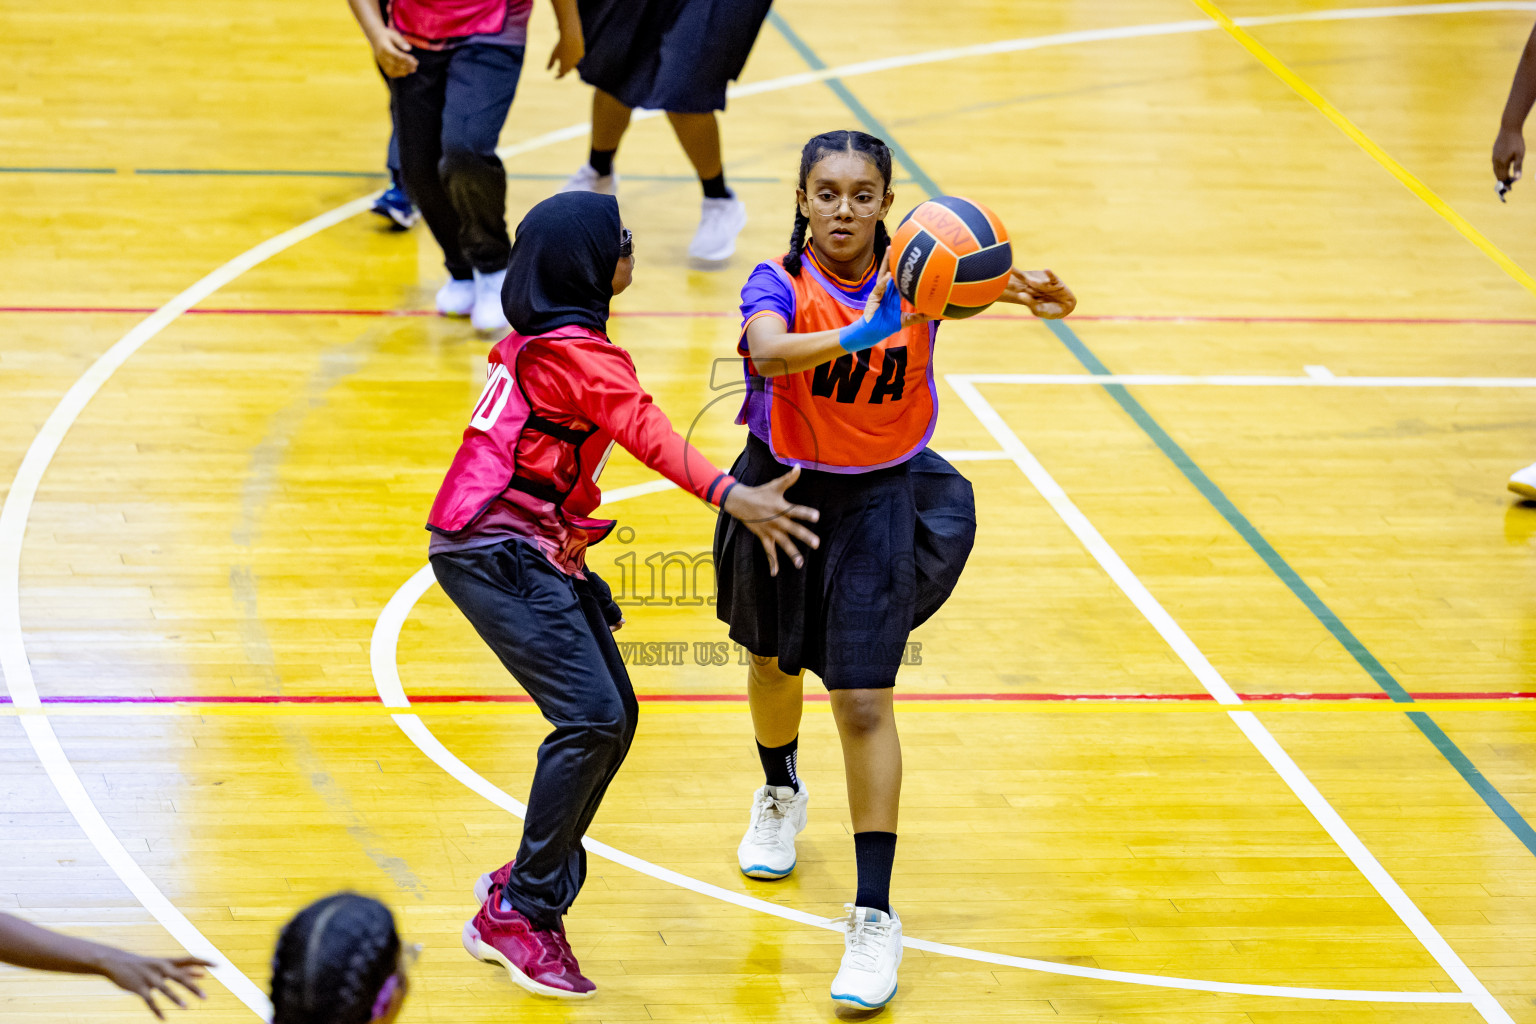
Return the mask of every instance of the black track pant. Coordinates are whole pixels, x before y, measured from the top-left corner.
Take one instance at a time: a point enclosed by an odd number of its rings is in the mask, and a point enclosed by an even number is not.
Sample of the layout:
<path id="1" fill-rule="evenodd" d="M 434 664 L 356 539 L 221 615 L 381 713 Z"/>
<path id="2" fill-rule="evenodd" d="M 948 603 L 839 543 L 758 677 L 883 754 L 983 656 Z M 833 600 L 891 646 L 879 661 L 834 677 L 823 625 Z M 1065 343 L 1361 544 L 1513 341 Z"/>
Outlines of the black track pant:
<path id="1" fill-rule="evenodd" d="M 591 572 L 589 581 L 576 579 L 559 572 L 533 546 L 513 540 L 495 546 L 431 555 L 431 562 L 439 584 L 531 697 L 553 729 L 540 746 L 522 838 L 506 893 L 511 905 L 539 927 L 557 927 L 586 880 L 586 857 L 580 843 L 634 738 L 639 706 L 604 613 L 616 611 L 606 585 Z"/>
<path id="2" fill-rule="evenodd" d="M 412 49 L 419 69 L 404 77 L 390 79 L 401 168 L 407 190 L 444 253 L 446 267 L 454 278 L 469 279 L 474 269 L 487 273 L 505 270 L 511 247 L 505 220 L 506 182 L 504 167 L 495 150 L 517 87 L 523 59 L 523 48 L 475 42 L 443 51 Z"/>

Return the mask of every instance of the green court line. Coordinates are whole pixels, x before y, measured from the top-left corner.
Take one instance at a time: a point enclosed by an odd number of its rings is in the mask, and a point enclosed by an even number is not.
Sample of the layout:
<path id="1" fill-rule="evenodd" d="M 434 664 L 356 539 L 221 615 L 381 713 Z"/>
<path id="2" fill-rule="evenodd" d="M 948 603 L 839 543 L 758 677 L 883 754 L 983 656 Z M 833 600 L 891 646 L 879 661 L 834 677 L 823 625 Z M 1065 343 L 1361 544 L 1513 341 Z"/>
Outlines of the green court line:
<path id="1" fill-rule="evenodd" d="M 116 168 L 82 167 L 64 167 L 42 166 L 38 167 L 24 166 L 0 166 L 0 173 L 23 174 L 64 174 L 109 175 L 118 173 Z"/>
<path id="2" fill-rule="evenodd" d="M 1103 388 L 1189 481 L 1394 702 L 1412 704 L 1414 699 L 1209 477 L 1122 384 L 1104 384 Z M 1410 711 L 1405 714 L 1528 851 L 1536 855 L 1536 831 L 1425 711 Z M 833 78 L 825 82 L 871 132 L 883 139 L 916 181 L 931 197 L 943 192 L 868 108 L 864 106 L 840 80 Z M 1091 374 L 1103 376 L 1112 373 L 1064 321 L 1041 321 Z M 828 67 L 778 13 L 771 10 L 769 20 L 815 71 Z"/>
<path id="3" fill-rule="evenodd" d="M 1414 699 L 1250 521 L 1123 385 L 1107 384 L 1102 387 L 1279 578 L 1394 702 L 1412 704 Z M 1408 712 L 1407 716 L 1527 849 L 1536 855 L 1536 832 L 1426 712 Z M 1109 375 L 1110 371 L 1064 321 L 1042 321 L 1092 375 Z"/>
<path id="4" fill-rule="evenodd" d="M 870 133 L 879 137 L 887 144 L 898 163 L 905 167 L 915 182 L 930 196 L 943 194 L 938 186 L 909 153 L 847 87 L 839 78 L 830 78 L 824 82 L 850 109 Z M 813 70 L 822 71 L 829 67 L 775 9 L 769 11 L 768 19 Z"/>

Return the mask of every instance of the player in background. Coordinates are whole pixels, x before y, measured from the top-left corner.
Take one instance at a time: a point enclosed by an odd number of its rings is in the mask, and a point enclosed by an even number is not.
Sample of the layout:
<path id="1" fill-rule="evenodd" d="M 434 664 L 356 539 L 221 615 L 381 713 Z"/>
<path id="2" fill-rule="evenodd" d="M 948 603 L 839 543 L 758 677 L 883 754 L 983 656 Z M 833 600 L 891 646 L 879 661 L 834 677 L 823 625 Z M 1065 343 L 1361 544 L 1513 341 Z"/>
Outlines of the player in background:
<path id="1" fill-rule="evenodd" d="M 102 944 L 56 933 L 9 915 L 0 914 L 0 962 L 25 968 L 65 973 L 101 975 L 119 987 L 142 998 L 157 1018 L 164 1020 L 164 1013 L 154 1000 L 157 993 L 178 1007 L 185 1008 L 186 1004 L 173 986 L 173 982 L 201 999 L 206 999 L 197 982 L 205 975 L 202 969 L 213 965 L 197 957 L 151 958 Z"/>
<path id="2" fill-rule="evenodd" d="M 476 884 L 480 910 L 464 928 L 463 943 L 472 956 L 505 967 L 515 984 L 554 998 L 586 998 L 596 986 L 581 973 L 561 921 L 584 885 L 587 858 L 580 842 L 631 745 L 639 707 L 612 633 L 624 622 L 607 586 L 586 564 L 586 547 L 605 538 L 616 524 L 589 517 L 602 502 L 597 480 L 615 443 L 702 501 L 719 506 L 753 535 L 771 575 L 777 572 L 779 551 L 798 567 L 804 561 L 795 541 L 814 547 L 816 536 L 798 520 L 814 522 L 818 513 L 783 500 L 794 473 L 759 486 L 739 485 L 680 437 L 637 380 L 633 360 L 606 336 L 611 298 L 629 286 L 634 267 L 632 235 L 623 227 L 614 197 L 576 191 L 552 196 L 531 209 L 517 230 L 504 289 L 505 312 L 515 331 L 490 351 L 486 386 L 429 516 L 431 562 L 437 581 L 554 727 L 539 749 L 520 845 L 514 858 Z"/>
<path id="3" fill-rule="evenodd" d="M 391 911 L 379 901 L 354 893 L 339 893 L 314 902 L 297 914 L 281 931 L 272 965 L 273 1024 L 389 1024 L 397 1019 L 409 990 L 409 973 L 422 947 L 402 945 Z"/>
<path id="4" fill-rule="evenodd" d="M 1523 126 L 1536 99 L 1536 28 L 1533 28 L 1522 53 L 1506 103 L 1492 153 L 1493 169 L 1501 200 L 1521 177 L 1525 149 Z M 1536 463 L 1514 472 L 1509 480 L 1507 489 L 1529 500 L 1536 500 Z"/>
<path id="5" fill-rule="evenodd" d="M 749 827 L 738 849 L 739 868 L 751 878 L 786 878 L 796 863 L 795 838 L 807 821 L 808 793 L 795 772 L 806 668 L 820 676 L 828 691 L 842 745 L 857 867 L 857 894 L 847 908 L 845 954 L 831 990 L 835 1003 L 854 1009 L 877 1009 L 895 996 L 902 926 L 889 901 L 903 763 L 891 696 L 910 631 L 937 611 L 957 583 L 975 536 L 974 500 L 969 482 L 927 445 L 937 418 L 937 398 L 930 363 L 937 325 L 903 309 L 884 262 L 890 239 L 883 221 L 893 202 L 891 153 L 882 141 L 858 131 L 835 131 L 812 138 L 802 150 L 794 227 L 787 255 L 758 265 L 742 290 L 740 350 L 749 390 L 738 420 L 751 428 L 746 447 L 731 472 L 742 482 L 759 484 L 785 473 L 785 466 L 804 467 L 789 496 L 822 512 L 815 529 L 822 543 L 808 553 L 804 572 L 770 578 L 761 551 L 733 522 L 722 516 L 715 538 L 719 617 L 730 625 L 730 637 L 755 655 L 747 680 L 752 720 L 766 784 L 754 793 Z M 1071 312 L 1076 298 L 1050 271 L 1014 271 L 1002 300 L 1028 306 L 1037 316 L 1056 318 Z"/>
<path id="6" fill-rule="evenodd" d="M 589 160 L 566 182 L 562 190 L 584 190 L 616 195 L 619 178 L 614 169 L 615 156 L 636 107 L 664 110 L 681 145 L 699 177 L 703 192 L 700 222 L 688 250 L 691 259 L 718 264 L 734 254 L 736 239 L 748 220 L 745 206 L 725 182 L 717 112 L 725 109 L 727 84 L 741 73 L 769 9 L 770 0 L 579 0 L 586 53 L 578 68 L 582 80 L 594 87 Z"/>
<path id="7" fill-rule="evenodd" d="M 444 316 L 469 316 L 476 330 L 502 333 L 508 328 L 499 302 L 510 246 L 505 220 L 506 177 L 496 146 L 519 82 L 533 0 L 392 0 L 387 23 L 376 0 L 349 0 L 350 8 L 373 49 L 376 62 L 390 80 L 394 124 L 404 185 L 442 250 L 450 279 L 436 292 L 436 310 Z M 552 0 L 560 36 L 548 63 L 560 77 L 575 67 L 584 51 L 575 0 Z"/>

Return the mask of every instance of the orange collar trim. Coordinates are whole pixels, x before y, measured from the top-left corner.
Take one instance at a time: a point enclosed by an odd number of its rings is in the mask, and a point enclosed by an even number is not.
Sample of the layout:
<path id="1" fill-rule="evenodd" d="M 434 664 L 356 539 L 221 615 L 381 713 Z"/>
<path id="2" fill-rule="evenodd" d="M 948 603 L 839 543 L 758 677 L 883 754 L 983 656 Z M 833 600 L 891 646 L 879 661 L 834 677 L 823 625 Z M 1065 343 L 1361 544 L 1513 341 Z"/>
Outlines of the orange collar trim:
<path id="1" fill-rule="evenodd" d="M 817 257 L 813 245 L 807 245 L 804 250 L 804 254 L 809 257 L 823 275 L 846 290 L 851 291 L 856 291 L 860 289 L 874 277 L 879 260 L 872 259 L 864 274 L 856 281 L 849 281 L 830 271 Z"/>

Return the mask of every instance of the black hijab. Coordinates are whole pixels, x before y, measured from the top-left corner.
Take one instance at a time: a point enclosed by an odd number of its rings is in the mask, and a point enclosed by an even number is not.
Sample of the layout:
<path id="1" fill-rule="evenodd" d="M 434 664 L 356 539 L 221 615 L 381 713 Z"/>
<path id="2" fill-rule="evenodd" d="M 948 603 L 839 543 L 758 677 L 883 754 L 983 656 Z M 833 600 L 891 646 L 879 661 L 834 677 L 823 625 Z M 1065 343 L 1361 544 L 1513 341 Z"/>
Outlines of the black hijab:
<path id="1" fill-rule="evenodd" d="M 528 336 L 543 335 L 561 326 L 578 325 L 606 333 L 613 278 L 619 257 L 622 222 L 615 197 L 587 192 L 570 192 L 553 195 L 531 208 L 518 226 L 502 291 L 503 309 L 510 324 L 518 333 Z"/>

